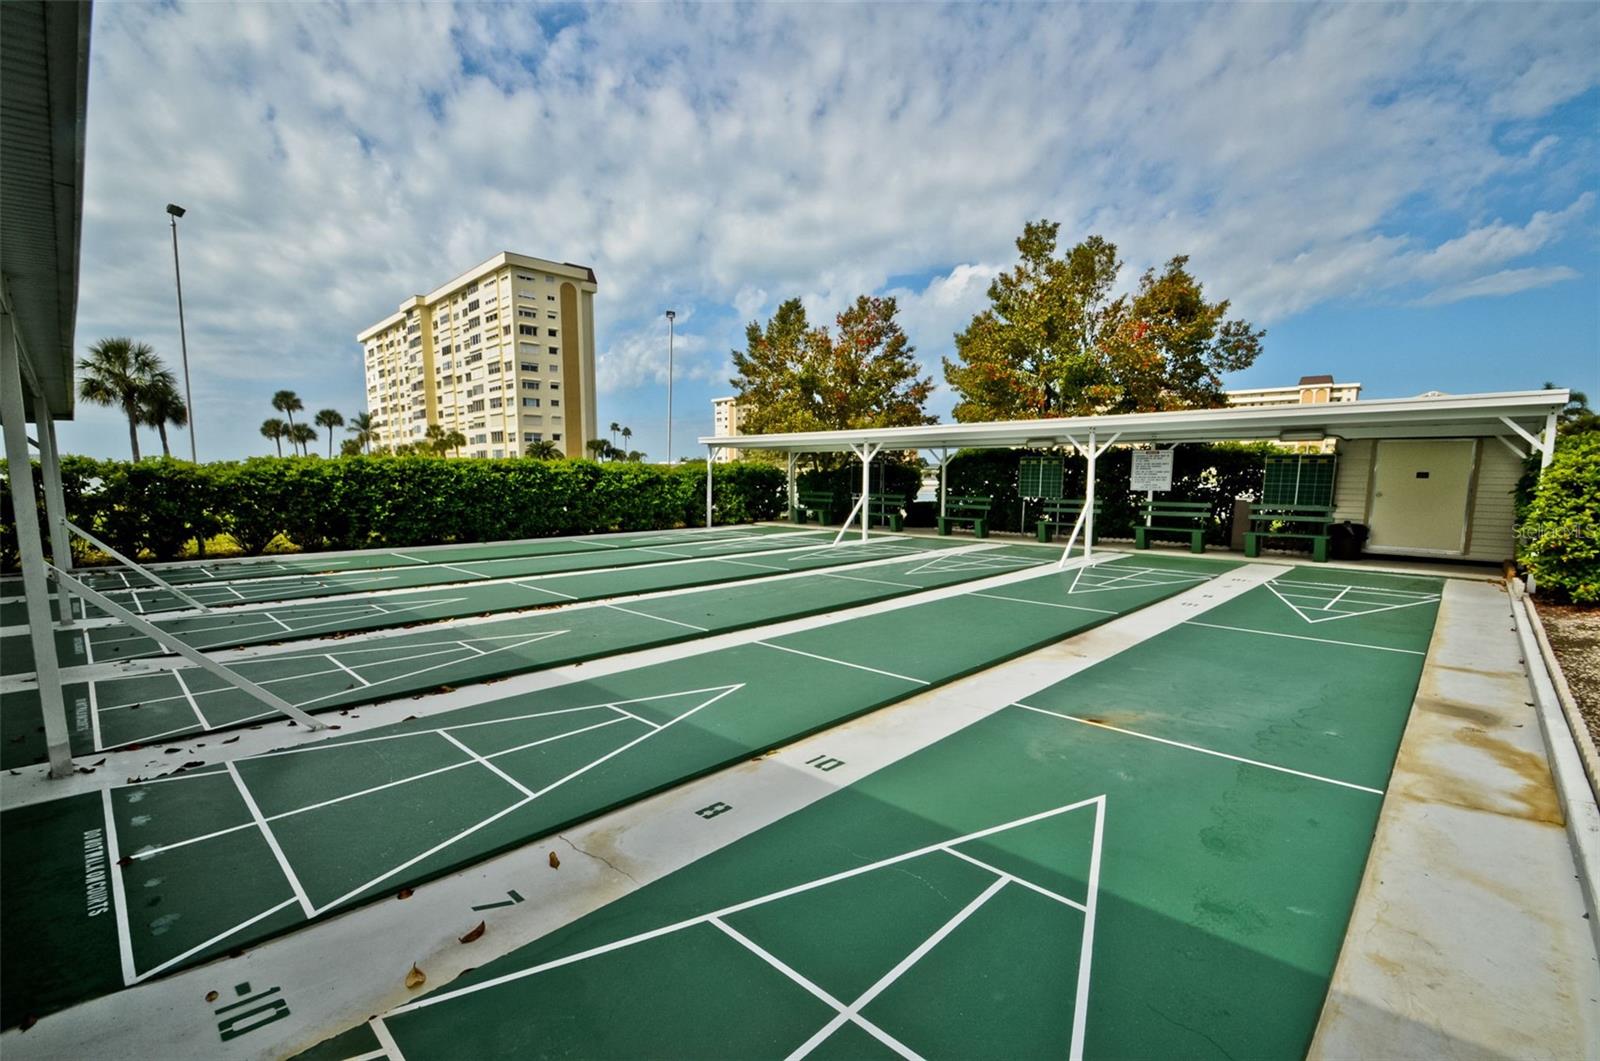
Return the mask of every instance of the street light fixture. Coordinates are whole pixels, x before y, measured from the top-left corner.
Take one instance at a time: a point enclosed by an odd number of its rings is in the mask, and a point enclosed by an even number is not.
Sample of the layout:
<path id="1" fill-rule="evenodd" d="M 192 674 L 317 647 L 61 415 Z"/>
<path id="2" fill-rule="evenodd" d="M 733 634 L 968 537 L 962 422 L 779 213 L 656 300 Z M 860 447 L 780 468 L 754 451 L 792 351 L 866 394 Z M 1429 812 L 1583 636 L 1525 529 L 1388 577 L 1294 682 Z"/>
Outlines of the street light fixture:
<path id="1" fill-rule="evenodd" d="M 186 210 L 180 206 L 170 203 L 166 207 L 166 212 L 170 215 L 173 247 L 181 346 L 185 393 L 185 401 L 188 411 L 188 423 L 191 446 L 191 461 L 197 463 L 197 452 L 195 428 L 196 412 L 193 404 L 187 355 L 186 334 L 181 286 L 181 269 L 179 261 L 178 239 L 176 221 L 185 215 Z"/>
<path id="2" fill-rule="evenodd" d="M 672 426 L 673 406 L 672 399 L 673 377 L 673 362 L 676 310 L 668 309 L 665 313 L 669 326 L 669 362 L 667 388 L 667 463 L 670 465 L 674 463 L 672 452 Z"/>

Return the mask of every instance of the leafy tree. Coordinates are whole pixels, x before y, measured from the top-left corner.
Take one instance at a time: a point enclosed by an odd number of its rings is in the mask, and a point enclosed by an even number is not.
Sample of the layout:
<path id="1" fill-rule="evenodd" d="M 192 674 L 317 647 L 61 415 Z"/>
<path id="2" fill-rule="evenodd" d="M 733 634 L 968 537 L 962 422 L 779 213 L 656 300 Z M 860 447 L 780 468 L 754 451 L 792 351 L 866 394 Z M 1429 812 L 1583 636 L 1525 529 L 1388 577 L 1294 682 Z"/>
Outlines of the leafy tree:
<path id="1" fill-rule="evenodd" d="M 178 389 L 176 377 L 170 370 L 160 368 L 150 374 L 140 401 L 140 419 L 142 424 L 157 429 L 164 457 L 171 458 L 171 453 L 166 429 L 168 424 L 181 428 L 188 425 L 189 411 Z"/>
<path id="2" fill-rule="evenodd" d="M 260 433 L 265 437 L 273 441 L 277 448 L 277 456 L 282 457 L 282 442 L 287 435 L 288 425 L 284 420 L 277 418 L 269 418 L 262 423 Z"/>
<path id="3" fill-rule="evenodd" d="M 442 457 L 450 454 L 453 449 L 459 457 L 459 448 L 467 443 L 467 437 L 458 430 L 447 431 L 439 424 L 431 424 L 427 427 L 423 441 L 415 446 L 415 452 L 430 452 Z"/>
<path id="4" fill-rule="evenodd" d="M 153 374 L 162 370 L 161 361 L 148 344 L 125 337 L 105 338 L 89 348 L 89 356 L 79 360 L 77 367 L 82 376 L 79 382 L 79 397 L 92 404 L 120 407 L 128 419 L 132 459 L 137 462 L 140 457 L 137 429 L 142 419 L 142 401 Z"/>
<path id="5" fill-rule="evenodd" d="M 923 407 L 932 387 L 931 378 L 919 377 L 914 352 L 896 318 L 897 306 L 893 297 L 860 296 L 853 305 L 836 316 L 834 333 L 825 327 L 811 327 L 799 298 L 785 300 L 764 326 L 754 321 L 747 326 L 746 350 L 731 352 L 738 376 L 731 381 L 744 414 L 744 425 L 752 433 L 914 425 L 932 422 Z"/>
<path id="6" fill-rule="evenodd" d="M 319 437 L 316 431 L 310 424 L 290 424 L 287 428 L 285 436 L 290 443 L 299 447 L 302 455 L 309 456 L 308 446 L 310 442 L 314 441 Z"/>
<path id="7" fill-rule="evenodd" d="M 354 439 L 346 441 L 355 441 L 358 452 L 370 452 L 370 446 L 378 437 L 378 424 L 369 412 L 363 411 L 353 415 L 349 423 L 348 430 L 355 435 Z"/>
<path id="8" fill-rule="evenodd" d="M 334 430 L 346 424 L 344 418 L 337 410 L 329 408 L 321 410 L 315 415 L 314 422 L 328 431 L 329 445 L 329 458 L 333 456 Z"/>
<path id="9" fill-rule="evenodd" d="M 1558 412 L 1557 423 L 1557 431 L 1559 435 L 1583 432 L 1600 431 L 1600 414 L 1596 414 L 1589 406 L 1587 395 L 1579 391 L 1570 391 L 1568 404 Z M 1558 389 L 1553 382 L 1546 381 L 1542 388 L 1546 390 Z"/>
<path id="10" fill-rule="evenodd" d="M 1543 471 L 1519 531 L 1520 554 L 1534 576 L 1540 592 L 1563 596 L 1578 604 L 1600 605 L 1600 432 L 1582 431 L 1562 435 L 1549 467 Z"/>
<path id="11" fill-rule="evenodd" d="M 271 403 L 274 409 L 285 414 L 290 428 L 295 425 L 293 413 L 304 409 L 304 404 L 293 390 L 280 390 L 274 393 Z"/>
<path id="12" fill-rule="evenodd" d="M 1058 223 L 1030 221 L 1017 241 L 1020 263 L 990 283 L 990 305 L 955 336 L 957 359 L 944 359 L 945 378 L 961 398 L 954 410 L 957 420 L 1013 419 L 1219 406 L 1224 404 L 1221 374 L 1249 367 L 1260 353 L 1263 333 L 1245 321 L 1226 318 L 1229 301 L 1207 302 L 1201 285 L 1187 269 L 1187 256 L 1173 256 L 1159 272 L 1148 269 L 1131 295 L 1112 296 L 1121 262 L 1114 244 L 1092 235 L 1057 257 Z"/>
<path id="13" fill-rule="evenodd" d="M 593 458 L 598 461 L 622 459 L 625 455 L 624 451 L 620 449 L 607 440 L 603 439 L 595 439 L 587 441 L 586 446 Z"/>
<path id="14" fill-rule="evenodd" d="M 364 449 L 362 442 L 357 438 L 347 438 L 340 441 L 340 456 L 345 457 L 350 457 L 363 455 Z"/>

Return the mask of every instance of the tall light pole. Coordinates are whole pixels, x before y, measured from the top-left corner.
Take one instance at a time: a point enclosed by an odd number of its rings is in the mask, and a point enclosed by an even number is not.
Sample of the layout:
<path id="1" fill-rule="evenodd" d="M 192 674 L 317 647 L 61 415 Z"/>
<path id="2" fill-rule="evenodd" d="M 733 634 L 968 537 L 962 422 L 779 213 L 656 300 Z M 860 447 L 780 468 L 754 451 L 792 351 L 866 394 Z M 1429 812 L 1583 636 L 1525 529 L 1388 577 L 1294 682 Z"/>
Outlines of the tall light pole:
<path id="1" fill-rule="evenodd" d="M 192 399 L 192 395 L 187 357 L 186 334 L 181 286 L 181 269 L 179 261 L 178 239 L 176 221 L 186 213 L 185 209 L 175 204 L 168 203 L 165 211 L 170 215 L 173 247 L 178 311 L 180 327 L 180 339 L 185 391 L 185 401 L 188 412 L 188 423 L 191 445 L 191 461 L 197 463 L 197 452 L 195 428 L 196 413 Z"/>
<path id="2" fill-rule="evenodd" d="M 670 465 L 674 463 L 672 452 L 672 415 L 673 357 L 675 333 L 675 310 L 670 309 L 664 312 L 669 324 L 669 362 L 667 388 L 667 463 Z"/>

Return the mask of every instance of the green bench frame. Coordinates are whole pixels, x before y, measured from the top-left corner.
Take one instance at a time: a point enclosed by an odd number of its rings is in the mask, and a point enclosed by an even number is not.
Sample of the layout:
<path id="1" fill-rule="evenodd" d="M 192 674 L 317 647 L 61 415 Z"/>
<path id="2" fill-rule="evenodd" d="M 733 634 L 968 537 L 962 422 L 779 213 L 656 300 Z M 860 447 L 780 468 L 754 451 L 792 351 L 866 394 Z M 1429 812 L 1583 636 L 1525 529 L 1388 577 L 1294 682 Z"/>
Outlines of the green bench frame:
<path id="1" fill-rule="evenodd" d="M 949 536 L 952 526 L 959 523 L 969 523 L 973 525 L 974 537 L 987 538 L 989 514 L 993 504 L 993 498 L 984 496 L 946 496 L 944 500 L 944 512 L 937 519 L 938 535 Z"/>
<path id="2" fill-rule="evenodd" d="M 1250 508 L 1248 529 L 1244 536 L 1246 557 L 1259 558 L 1263 539 L 1298 539 L 1311 541 L 1313 560 L 1320 563 L 1328 561 L 1329 528 L 1335 522 L 1332 508 L 1328 506 L 1309 506 L 1253 504 Z M 1313 531 L 1298 528 L 1319 528 Z"/>
<path id="3" fill-rule="evenodd" d="M 826 491 L 801 491 L 796 494 L 796 500 L 791 513 L 793 523 L 806 524 L 810 513 L 815 513 L 818 523 L 824 525 L 831 524 L 834 507 L 834 495 Z"/>
<path id="4" fill-rule="evenodd" d="M 1041 543 L 1048 543 L 1052 541 L 1057 525 L 1068 527 L 1075 523 L 1083 510 L 1085 503 L 1082 498 L 1075 499 L 1047 499 L 1042 502 L 1041 516 L 1036 522 L 1036 538 Z M 1093 509 L 1096 525 L 1089 544 L 1098 544 L 1100 536 L 1099 519 L 1102 513 L 1102 501 L 1096 498 Z"/>
<path id="5" fill-rule="evenodd" d="M 907 499 L 902 495 L 878 494 L 869 494 L 866 507 L 869 525 L 887 526 L 890 531 L 898 533 L 903 529 L 903 512 Z M 861 496 L 853 494 L 853 503 L 859 502 Z"/>
<path id="6" fill-rule="evenodd" d="M 1190 551 L 1197 554 L 1205 552 L 1204 537 L 1213 515 L 1210 503 L 1190 501 L 1148 501 L 1142 506 L 1143 516 L 1149 523 L 1134 526 L 1135 546 L 1139 549 L 1149 549 L 1150 534 L 1157 533 L 1166 536 L 1189 537 Z M 1178 521 L 1193 521 L 1188 525 L 1178 525 Z"/>

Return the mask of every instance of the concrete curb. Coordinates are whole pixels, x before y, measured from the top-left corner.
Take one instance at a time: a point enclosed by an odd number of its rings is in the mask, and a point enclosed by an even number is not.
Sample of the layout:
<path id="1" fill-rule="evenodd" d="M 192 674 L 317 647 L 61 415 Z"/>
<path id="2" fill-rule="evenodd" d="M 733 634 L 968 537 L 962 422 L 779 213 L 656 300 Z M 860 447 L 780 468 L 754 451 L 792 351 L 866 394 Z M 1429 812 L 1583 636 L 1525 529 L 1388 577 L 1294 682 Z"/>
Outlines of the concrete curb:
<path id="1" fill-rule="evenodd" d="M 1549 641 L 1535 601 L 1529 596 L 1527 600 L 1530 622 L 1546 668 L 1550 675 L 1554 689 L 1580 754 L 1592 793 L 1600 802 L 1600 757 L 1586 723 L 1579 712 L 1577 704 Z"/>
<path id="2" fill-rule="evenodd" d="M 1600 811 L 1581 750 L 1588 741 L 1580 718 L 1576 728 L 1562 705 L 1552 673 L 1560 675 L 1559 667 L 1552 668 L 1547 664 L 1536 612 L 1518 581 L 1509 583 L 1512 600 L 1512 611 L 1528 677 L 1548 750 L 1552 772 L 1565 817 L 1568 835 L 1589 915 L 1590 931 L 1598 955 L 1600 951 Z"/>

